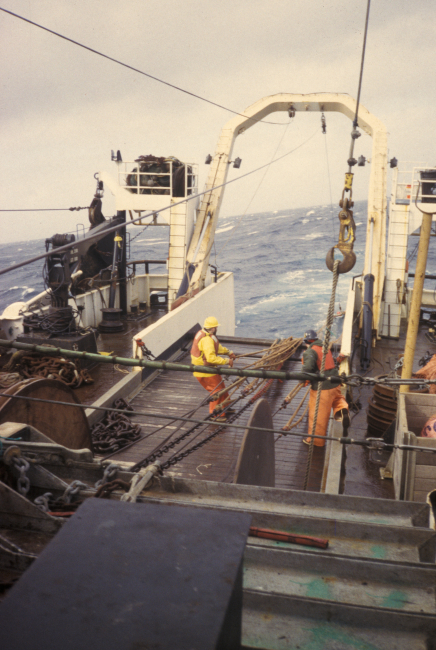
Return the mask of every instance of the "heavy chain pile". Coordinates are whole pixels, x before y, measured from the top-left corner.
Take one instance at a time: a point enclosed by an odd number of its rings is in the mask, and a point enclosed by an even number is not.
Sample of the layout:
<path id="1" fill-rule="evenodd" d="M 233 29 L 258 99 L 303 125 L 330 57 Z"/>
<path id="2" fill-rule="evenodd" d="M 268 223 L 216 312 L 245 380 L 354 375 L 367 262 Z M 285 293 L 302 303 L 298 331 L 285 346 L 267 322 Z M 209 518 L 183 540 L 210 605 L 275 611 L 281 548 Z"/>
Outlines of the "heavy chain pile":
<path id="1" fill-rule="evenodd" d="M 97 423 L 92 427 L 91 431 L 93 447 L 94 452 L 105 454 L 112 453 L 137 440 L 141 434 L 141 428 L 139 424 L 133 424 L 128 416 L 122 413 L 118 413 L 110 411 L 106 415 L 103 420 Z M 123 399 L 119 399 L 114 402 L 113 408 L 133 411 L 133 408 Z"/>
<path id="2" fill-rule="evenodd" d="M 94 381 L 87 370 L 81 368 L 79 360 L 74 361 L 65 359 L 60 357 L 42 357 L 38 355 L 26 354 L 21 351 L 14 354 L 9 362 L 4 369 L 11 371 L 18 372 L 21 377 L 25 378 L 38 377 L 59 380 L 72 388 L 77 388 L 84 384 L 90 384 Z"/>

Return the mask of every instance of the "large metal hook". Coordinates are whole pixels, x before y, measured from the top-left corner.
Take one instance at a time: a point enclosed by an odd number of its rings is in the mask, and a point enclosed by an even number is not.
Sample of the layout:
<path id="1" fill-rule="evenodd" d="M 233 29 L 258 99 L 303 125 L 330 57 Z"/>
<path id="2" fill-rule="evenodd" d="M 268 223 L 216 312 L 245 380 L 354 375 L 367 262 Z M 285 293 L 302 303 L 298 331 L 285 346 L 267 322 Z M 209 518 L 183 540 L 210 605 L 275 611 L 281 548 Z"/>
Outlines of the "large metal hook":
<path id="1" fill-rule="evenodd" d="M 353 217 L 353 213 L 350 208 L 354 205 L 350 198 L 344 198 L 344 192 L 342 198 L 339 203 L 341 210 L 338 215 L 340 222 L 340 228 L 338 244 L 329 250 L 326 257 L 326 265 L 329 270 L 333 271 L 335 261 L 334 256 L 335 249 L 339 249 L 342 254 L 344 259 L 339 263 L 338 270 L 340 274 L 346 273 L 352 269 L 356 262 L 356 256 L 353 250 L 355 238 L 355 223 Z"/>

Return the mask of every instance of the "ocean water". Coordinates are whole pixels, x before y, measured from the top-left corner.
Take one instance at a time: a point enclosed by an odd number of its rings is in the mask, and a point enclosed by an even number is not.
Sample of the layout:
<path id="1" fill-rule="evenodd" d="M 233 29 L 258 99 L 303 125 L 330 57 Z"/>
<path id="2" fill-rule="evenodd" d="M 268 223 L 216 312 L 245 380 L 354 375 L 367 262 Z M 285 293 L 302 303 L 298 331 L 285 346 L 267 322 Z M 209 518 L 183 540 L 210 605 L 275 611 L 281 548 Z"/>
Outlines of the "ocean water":
<path id="1" fill-rule="evenodd" d="M 325 265 L 325 257 L 329 248 L 337 242 L 339 230 L 338 206 L 325 205 L 312 207 L 234 216 L 220 219 L 210 260 L 221 271 L 233 271 L 235 282 L 236 336 L 282 338 L 290 336 L 299 337 L 309 328 L 318 330 L 325 323 L 332 285 L 332 274 Z M 0 276 L 0 314 L 7 305 L 14 301 L 27 300 L 43 290 L 41 261 Z M 364 200 L 355 204 L 356 241 L 354 249 L 357 256 L 356 266 L 349 273 L 340 276 L 337 288 L 335 310 L 345 309 L 348 289 L 352 277 L 361 273 L 363 269 L 366 228 L 367 204 Z M 169 230 L 150 227 L 143 233 L 137 228 L 130 228 L 132 240 L 131 259 L 163 259 L 167 257 Z M 44 240 L 0 245 L 1 269 L 45 251 Z M 430 252 L 428 272 L 435 273 L 436 255 Z M 333 335 L 340 334 L 341 319 L 335 319 Z M 412 237 L 410 247 L 410 256 L 419 239 Z M 165 272 L 163 267 L 154 267 L 155 272 Z"/>

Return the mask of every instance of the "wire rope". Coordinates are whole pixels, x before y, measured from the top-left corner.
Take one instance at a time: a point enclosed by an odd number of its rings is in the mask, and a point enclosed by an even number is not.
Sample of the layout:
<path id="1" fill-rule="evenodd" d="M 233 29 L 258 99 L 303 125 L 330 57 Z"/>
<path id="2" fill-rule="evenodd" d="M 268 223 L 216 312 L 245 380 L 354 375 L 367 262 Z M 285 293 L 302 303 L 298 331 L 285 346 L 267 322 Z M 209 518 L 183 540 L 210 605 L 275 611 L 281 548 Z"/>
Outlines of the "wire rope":
<path id="1" fill-rule="evenodd" d="M 104 230 L 104 235 L 117 231 L 122 227 L 126 227 L 134 224 L 138 221 L 141 221 L 146 218 L 160 213 L 192 200 L 240 180 L 269 166 L 279 161 L 298 150 L 313 138 L 319 130 L 319 127 L 307 140 L 299 144 L 293 149 L 274 160 L 244 174 L 219 185 L 182 199 L 178 202 L 172 203 L 158 210 L 152 210 L 149 214 L 132 219 L 131 221 L 113 226 Z M 6 268 L 0 269 L 0 276 L 17 269 L 50 256 L 53 252 L 47 252 L 27 260 L 11 265 Z M 77 246 L 77 242 L 73 242 L 56 248 L 56 254 Z M 81 240 L 82 245 L 85 241 L 94 242 L 98 237 L 90 230 L 87 237 Z"/>
<path id="2" fill-rule="evenodd" d="M 46 208 L 28 209 L 30 208 L 22 209 L 0 209 L 0 212 L 30 212 L 53 211 L 76 211 L 85 210 L 89 209 L 89 205 L 84 207 L 80 207 L 60 208 Z"/>
<path id="3" fill-rule="evenodd" d="M 4 8 L 0 7 L 1 11 L 30 24 L 64 40 L 126 68 L 178 91 L 234 114 L 243 117 L 248 117 L 243 114 L 182 88 L 132 66 L 68 37 L 20 15 Z M 259 120 L 255 118 L 246 118 L 250 121 L 257 123 L 271 124 L 283 126 L 286 123 L 281 123 Z"/>
<path id="4" fill-rule="evenodd" d="M 328 312 L 325 335 L 322 357 L 320 373 L 324 373 L 326 359 L 329 346 L 331 324 L 332 326 L 335 298 L 336 290 L 338 279 L 338 274 L 339 262 L 337 259 L 334 264 L 332 288 Z M 307 490 L 308 482 L 311 466 L 313 453 L 314 439 L 316 428 L 320 401 L 322 386 L 322 382 L 318 381 L 316 401 L 309 447 L 303 490 Z"/>
<path id="5" fill-rule="evenodd" d="M 217 251 L 216 255 L 220 255 L 225 249 L 233 237 L 235 233 L 237 228 L 240 224 L 243 218 L 245 217 L 248 210 L 261 186 L 269 170 L 270 166 L 269 164 L 265 169 L 263 176 L 261 177 L 253 194 L 247 205 L 246 209 L 237 221 L 229 236 L 222 246 L 222 248 Z M 274 152 L 272 155 L 270 163 L 271 164 L 275 157 L 281 145 L 286 134 L 291 121 L 290 120 L 287 124 L 286 128 L 281 136 Z"/>
<path id="6" fill-rule="evenodd" d="M 19 399 L 37 402 L 84 409 L 91 409 L 103 411 L 109 411 L 128 415 L 130 417 L 137 415 L 173 420 L 175 419 L 173 415 L 166 415 L 155 413 L 137 412 L 124 409 L 119 409 L 107 407 L 98 407 L 93 405 L 71 402 L 65 402 L 20 395 L 0 392 L 0 397 L 6 397 L 9 399 Z M 411 445 L 404 445 L 385 443 L 379 443 L 380 439 L 375 439 L 357 440 L 349 438 L 337 438 L 333 436 L 314 436 L 324 441 L 329 440 L 342 444 L 364 446 L 377 449 L 382 447 L 388 449 L 405 449 L 425 453 L 425 452 L 436 453 L 436 448 L 428 448 L 418 447 Z M 270 432 L 286 436 L 305 437 L 307 434 L 295 432 L 285 432 L 281 429 L 267 428 L 262 427 L 250 426 L 250 429 L 263 432 Z M 178 416 L 177 419 L 182 421 L 217 426 L 213 422 L 205 420 L 200 420 Z M 230 423 L 220 423 L 219 428 L 230 426 L 234 428 L 246 430 L 247 425 L 238 425 L 232 422 Z M 3 442 L 9 441 L 5 438 Z M 373 445 L 376 440 L 376 446 Z"/>

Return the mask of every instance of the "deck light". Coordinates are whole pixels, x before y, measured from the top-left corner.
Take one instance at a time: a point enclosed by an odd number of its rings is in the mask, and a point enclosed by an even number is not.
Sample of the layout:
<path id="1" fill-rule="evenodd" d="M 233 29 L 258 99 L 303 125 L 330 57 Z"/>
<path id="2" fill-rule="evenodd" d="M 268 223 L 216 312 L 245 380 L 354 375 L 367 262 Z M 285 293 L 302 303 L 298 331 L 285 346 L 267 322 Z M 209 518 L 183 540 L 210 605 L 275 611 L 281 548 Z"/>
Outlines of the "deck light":
<path id="1" fill-rule="evenodd" d="M 295 113 L 296 113 L 295 109 L 293 105 L 291 105 L 288 110 L 289 118 L 291 118 L 295 117 Z"/>
<path id="2" fill-rule="evenodd" d="M 358 166 L 362 166 L 361 167 L 365 166 L 366 160 L 365 156 L 361 155 L 358 159 Z"/>
<path id="3" fill-rule="evenodd" d="M 209 165 L 210 163 L 211 165 L 212 158 L 213 157 L 209 154 L 208 154 L 205 161 L 205 164 Z"/>
<path id="4" fill-rule="evenodd" d="M 233 166 L 234 168 L 239 169 L 242 161 L 238 156 L 234 161 Z"/>
<path id="5" fill-rule="evenodd" d="M 397 167 L 398 161 L 394 156 L 389 162 L 390 162 L 390 167 L 393 168 Z"/>

